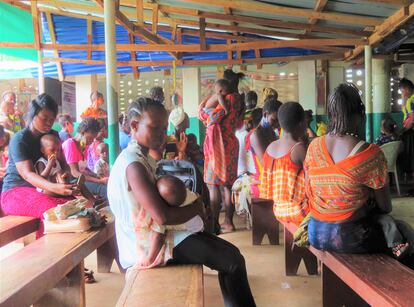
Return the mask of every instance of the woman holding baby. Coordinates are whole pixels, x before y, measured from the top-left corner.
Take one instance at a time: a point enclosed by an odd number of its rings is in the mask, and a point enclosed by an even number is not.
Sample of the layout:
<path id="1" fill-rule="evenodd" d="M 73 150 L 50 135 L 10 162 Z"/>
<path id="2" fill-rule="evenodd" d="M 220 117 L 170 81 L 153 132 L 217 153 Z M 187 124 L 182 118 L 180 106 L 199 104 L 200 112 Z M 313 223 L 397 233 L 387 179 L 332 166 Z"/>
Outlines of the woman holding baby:
<path id="1" fill-rule="evenodd" d="M 155 177 L 155 161 L 148 156 L 149 150 L 159 148 L 165 140 L 165 134 L 168 124 L 168 116 L 164 106 L 148 98 L 139 98 L 130 105 L 128 115 L 131 128 L 131 141 L 128 146 L 118 157 L 113 167 L 108 183 L 108 196 L 111 209 L 115 216 L 115 225 L 121 265 L 125 268 L 132 267 L 136 269 L 171 264 L 203 264 L 217 271 L 225 305 L 230 306 L 256 306 L 248 282 L 244 258 L 235 246 L 215 236 L 201 232 L 194 233 L 187 229 L 178 231 L 166 230 L 166 226 L 183 224 L 198 216 L 204 219 L 204 212 L 202 203 L 198 201 L 186 206 L 173 206 L 161 190 L 160 184 Z M 153 235 L 157 235 L 159 246 L 155 255 L 157 259 L 151 259 L 153 248 Z"/>

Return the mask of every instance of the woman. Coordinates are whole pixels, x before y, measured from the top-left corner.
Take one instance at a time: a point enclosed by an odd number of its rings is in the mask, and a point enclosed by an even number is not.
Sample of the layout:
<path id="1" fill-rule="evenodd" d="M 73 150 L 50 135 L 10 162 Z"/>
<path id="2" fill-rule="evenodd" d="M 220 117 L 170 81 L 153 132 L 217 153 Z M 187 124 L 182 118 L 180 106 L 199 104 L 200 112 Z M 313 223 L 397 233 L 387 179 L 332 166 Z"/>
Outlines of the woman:
<path id="1" fill-rule="evenodd" d="M 25 123 L 22 117 L 22 113 L 16 111 L 15 107 L 16 101 L 16 94 L 11 91 L 7 91 L 2 94 L 0 122 L 4 127 L 7 130 L 13 133 L 15 133 L 21 130 L 25 127 Z"/>
<path id="2" fill-rule="evenodd" d="M 345 83 L 338 86 L 329 100 L 327 107 L 329 122 L 327 135 L 317 138 L 310 144 L 304 164 L 308 179 L 307 190 L 307 195 L 312 217 L 309 222 L 308 233 L 310 244 L 319 249 L 348 253 L 359 253 L 380 252 L 386 249 L 384 234 L 375 218 L 374 212 L 385 214 L 391 212 L 392 208 L 387 177 L 387 163 L 383 153 L 377 145 L 365 143 L 360 136 L 364 134 L 365 118 L 365 108 L 362 102 L 357 88 L 352 84 Z M 371 191 L 375 199 L 374 203 L 369 199 Z"/>
<path id="3" fill-rule="evenodd" d="M 169 136 L 169 141 L 167 144 L 167 155 L 169 151 L 174 151 L 175 157 L 181 160 L 187 159 L 199 167 L 201 172 L 204 164 L 204 156 L 202 151 L 200 147 L 197 143 L 197 140 L 194 134 L 186 134 L 186 131 L 189 127 L 189 118 L 182 107 L 177 107 L 172 110 L 169 117 L 169 121 L 173 127 L 174 130 L 173 135 Z"/>
<path id="4" fill-rule="evenodd" d="M 224 73 L 224 78 L 230 82 L 229 93 L 226 97 L 230 113 L 226 115 L 224 109 L 219 111 L 210 112 L 210 115 L 205 112 L 204 107 L 209 98 L 205 99 L 199 106 L 199 118 L 206 126 L 206 136 L 204 144 L 204 155 L 205 159 L 204 166 L 204 181 L 208 186 L 210 194 L 210 200 L 213 216 L 218 225 L 221 199 L 222 199 L 225 207 L 225 221 L 221 227 L 225 232 L 234 231 L 235 227 L 233 221 L 234 208 L 231 201 L 231 187 L 237 178 L 237 170 L 239 146 L 235 133 L 236 129 L 241 126 L 241 121 L 243 120 L 244 106 L 238 93 L 238 83 L 243 74 L 237 74 L 228 68 Z"/>
<path id="5" fill-rule="evenodd" d="M 150 93 L 149 94 L 150 98 L 157 102 L 161 104 L 164 104 L 165 100 L 165 97 L 164 92 L 162 87 L 158 86 L 155 86 L 150 89 Z"/>
<path id="6" fill-rule="evenodd" d="M 402 108 L 404 115 L 404 121 L 402 134 L 401 139 L 403 143 L 403 152 L 400 159 L 401 163 L 402 170 L 406 173 L 414 174 L 414 84 L 409 80 L 404 78 L 400 80 L 399 87 L 405 100 L 405 102 Z"/>
<path id="7" fill-rule="evenodd" d="M 1 196 L 1 207 L 4 214 L 9 215 L 15 215 L 30 216 L 43 219 L 43 213 L 47 210 L 68 201 L 68 196 L 72 196 L 75 191 L 75 185 L 58 183 L 51 183 L 36 173 L 34 167 L 35 162 L 42 156 L 40 149 L 40 138 L 45 134 L 52 133 L 57 135 L 57 132 L 51 130 L 57 115 L 58 109 L 58 105 L 51 97 L 46 94 L 42 94 L 32 101 L 29 107 L 28 121 L 28 126 L 15 134 L 10 143 L 9 148 L 9 163 L 3 183 L 3 192 Z M 51 191 L 61 197 L 53 197 L 36 191 L 36 188 Z M 57 157 L 62 166 L 67 166 L 63 157 Z M 39 236 L 43 235 L 43 225 L 41 225 L 37 234 Z"/>
<path id="8" fill-rule="evenodd" d="M 307 138 L 310 140 L 314 139 L 317 135 L 316 134 L 311 127 L 311 124 L 313 120 L 313 111 L 311 110 L 306 110 L 305 112 L 305 116 L 307 127 L 307 131 L 306 129 L 307 134 Z"/>
<path id="9" fill-rule="evenodd" d="M 109 191 L 108 195 L 111 209 L 115 216 L 115 227 L 121 265 L 125 268 L 131 267 L 140 259 L 146 255 L 147 251 L 136 248 L 137 244 L 136 239 L 143 226 L 140 221 L 148 216 L 160 225 L 175 225 L 183 223 L 198 215 L 204 216 L 203 207 L 199 201 L 184 207 L 169 207 L 160 196 L 155 184 L 155 168 L 154 161 L 148 158 L 149 149 L 158 149 L 165 140 L 165 132 L 168 126 L 167 113 L 162 105 L 148 98 L 140 98 L 130 105 L 128 116 L 130 122 L 132 139 L 128 146 L 118 157 L 113 167 L 108 184 Z M 204 233 L 174 232 L 167 232 L 163 250 L 163 262 L 167 264 L 203 264 L 218 272 L 219 280 L 224 300 L 225 306 L 255 306 L 247 278 L 244 259 L 237 248 L 231 244 L 215 236 Z"/>
<path id="10" fill-rule="evenodd" d="M 120 149 L 122 150 L 126 148 L 131 138 L 130 137 L 130 128 L 128 124 L 127 116 L 125 114 L 121 114 L 119 117 L 118 121 L 119 123 L 119 139 Z"/>
<path id="11" fill-rule="evenodd" d="M 99 122 L 93 118 L 85 118 L 79 125 L 77 129 L 77 133 L 75 137 L 69 139 L 62 144 L 62 148 L 68 165 L 69 165 L 70 170 L 73 177 L 77 178 L 84 174 L 85 180 L 85 185 L 88 190 L 94 194 L 99 196 L 99 198 L 107 198 L 107 188 L 106 186 L 108 178 L 100 178 L 90 170 L 88 169 L 86 160 L 87 158 L 88 147 L 93 141 L 97 137 L 98 133 L 101 129 Z"/>
<path id="12" fill-rule="evenodd" d="M 95 91 L 90 94 L 91 105 L 79 116 L 83 119 L 90 117 L 97 119 L 100 118 L 107 119 L 107 114 L 105 110 L 100 107 L 104 105 L 104 99 L 103 94 L 97 91 Z"/>
<path id="13" fill-rule="evenodd" d="M 60 114 L 58 117 L 58 121 L 61 127 L 61 131 L 59 133 L 59 137 L 62 142 L 63 142 L 70 138 L 72 135 L 74 131 L 74 127 L 72 119 L 70 115 L 68 114 Z"/>
<path id="14" fill-rule="evenodd" d="M 259 190 L 258 185 L 262 169 L 263 156 L 268 146 L 277 139 L 275 132 L 275 130 L 280 128 L 278 120 L 278 112 L 279 108 L 282 104 L 273 96 L 269 96 L 266 100 L 263 110 L 263 116 L 261 121 L 257 128 L 250 131 L 246 137 L 246 150 L 251 154 L 246 156 L 252 159 L 250 164 L 254 165 L 254 171 L 253 176 L 254 182 L 251 186 L 252 197 L 257 198 L 259 197 Z"/>

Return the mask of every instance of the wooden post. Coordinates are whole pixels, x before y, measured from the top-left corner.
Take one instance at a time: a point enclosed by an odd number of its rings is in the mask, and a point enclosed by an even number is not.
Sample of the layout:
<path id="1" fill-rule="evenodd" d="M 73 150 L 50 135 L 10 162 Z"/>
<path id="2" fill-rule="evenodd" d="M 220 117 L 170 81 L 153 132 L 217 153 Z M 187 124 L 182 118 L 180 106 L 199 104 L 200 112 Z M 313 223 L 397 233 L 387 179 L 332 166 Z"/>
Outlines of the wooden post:
<path id="1" fill-rule="evenodd" d="M 54 44 L 58 43 L 56 41 L 56 36 L 54 27 L 53 23 L 53 19 L 51 13 L 47 12 L 46 15 L 49 32 L 52 44 L 53 43 Z M 63 81 L 64 79 L 64 75 L 62 67 L 62 65 L 60 62 L 56 62 L 56 64 L 58 75 L 59 81 Z M 54 50 L 54 56 L 57 58 L 59 58 L 59 52 L 58 50 Z"/>
<path id="2" fill-rule="evenodd" d="M 38 94 L 41 94 L 45 92 L 44 73 L 43 63 L 42 58 L 41 39 L 40 32 L 39 17 L 37 5 L 37 0 L 32 0 L 31 3 L 32 22 L 34 31 L 34 39 L 35 47 L 37 51 L 38 67 Z"/>
<path id="3" fill-rule="evenodd" d="M 152 17 L 152 30 L 153 34 L 157 35 L 158 19 L 158 4 L 155 4 L 153 8 Z"/>
<path id="4" fill-rule="evenodd" d="M 105 37 L 105 53 L 106 75 L 106 83 L 108 114 L 108 124 L 109 146 L 109 159 L 111 166 L 115 162 L 119 149 L 118 120 L 118 84 L 117 65 L 116 42 L 115 25 L 116 3 L 111 0 L 104 0 L 104 15 Z"/>
<path id="5" fill-rule="evenodd" d="M 138 25 L 143 26 L 144 26 L 144 13 L 143 0 L 136 0 L 136 5 L 137 21 Z"/>
<path id="6" fill-rule="evenodd" d="M 87 21 L 87 43 L 88 45 L 92 45 L 92 21 L 93 20 L 89 19 Z M 92 59 L 92 50 L 88 50 L 87 53 L 87 59 L 90 60 Z"/>
<path id="7" fill-rule="evenodd" d="M 201 50 L 205 50 L 207 49 L 206 44 L 205 28 L 206 26 L 205 18 L 200 18 L 199 20 L 200 38 L 200 46 Z"/>

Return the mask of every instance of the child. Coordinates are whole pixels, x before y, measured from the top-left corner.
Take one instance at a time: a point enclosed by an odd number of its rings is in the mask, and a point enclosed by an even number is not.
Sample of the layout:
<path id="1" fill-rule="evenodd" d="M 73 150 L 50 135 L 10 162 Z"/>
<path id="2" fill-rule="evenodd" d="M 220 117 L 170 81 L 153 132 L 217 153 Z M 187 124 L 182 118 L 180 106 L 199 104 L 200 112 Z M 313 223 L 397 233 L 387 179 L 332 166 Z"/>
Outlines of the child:
<path id="1" fill-rule="evenodd" d="M 374 143 L 379 146 L 391 142 L 396 141 L 398 140 L 397 131 L 397 125 L 395 121 L 390 117 L 386 117 L 388 118 L 383 119 L 381 123 L 381 135 L 376 139 Z"/>
<path id="2" fill-rule="evenodd" d="M 216 81 L 215 86 L 215 95 L 214 95 L 208 99 L 205 105 L 205 112 L 208 113 L 212 112 L 212 111 L 218 107 L 220 107 L 225 110 L 224 111 L 226 115 L 229 112 L 227 103 L 225 99 L 226 95 L 229 94 L 229 89 L 230 85 L 228 81 L 225 79 L 220 79 Z"/>
<path id="3" fill-rule="evenodd" d="M 102 178 L 109 177 L 109 173 L 108 154 L 108 145 L 105 143 L 101 143 L 97 146 L 96 150 L 97 154 L 98 154 L 99 158 L 95 165 L 94 171 L 98 176 Z"/>
<path id="4" fill-rule="evenodd" d="M 305 191 L 305 178 L 303 168 L 303 164 L 306 154 L 306 147 L 300 140 L 305 138 L 307 125 L 305 117 L 305 113 L 301 105 L 296 102 L 286 102 L 278 109 L 278 117 L 279 123 L 283 131 L 282 137 L 278 140 L 270 144 L 263 156 L 263 170 L 261 178 L 260 197 L 274 200 L 274 205 L 273 210 L 277 219 L 292 222 L 298 225 L 309 212 Z"/>
<path id="5" fill-rule="evenodd" d="M 61 141 L 62 142 L 63 142 L 70 138 L 74 131 L 74 127 L 72 119 L 69 114 L 62 114 L 58 116 L 58 121 L 60 125 L 62 128 L 60 132 L 59 133 L 59 137 Z"/>
<path id="6" fill-rule="evenodd" d="M 59 138 L 55 135 L 51 134 L 47 134 L 41 137 L 40 141 L 42 157 L 35 163 L 35 169 L 38 174 L 47 180 L 53 183 L 66 183 L 68 174 L 63 171 L 59 162 L 57 158 L 59 154 L 60 150 L 60 142 Z M 40 192 L 42 192 L 48 195 L 56 195 L 51 192 L 44 190 L 37 190 Z"/>
<path id="7" fill-rule="evenodd" d="M 157 258 L 165 242 L 165 238 L 169 231 L 175 231 L 186 230 L 195 233 L 202 231 L 204 227 L 203 221 L 198 215 L 182 225 L 174 226 L 167 226 L 167 231 L 163 233 L 160 232 L 160 226 L 156 225 L 155 221 L 152 220 L 148 221 L 149 249 L 147 257 L 137 264 L 137 268 L 150 268 L 156 265 L 158 262 Z M 184 206 L 192 203 L 197 200 L 198 196 L 197 194 L 187 190 L 183 182 L 177 178 L 173 176 L 166 175 L 159 178 L 156 183 L 159 194 L 169 205 L 175 207 Z"/>

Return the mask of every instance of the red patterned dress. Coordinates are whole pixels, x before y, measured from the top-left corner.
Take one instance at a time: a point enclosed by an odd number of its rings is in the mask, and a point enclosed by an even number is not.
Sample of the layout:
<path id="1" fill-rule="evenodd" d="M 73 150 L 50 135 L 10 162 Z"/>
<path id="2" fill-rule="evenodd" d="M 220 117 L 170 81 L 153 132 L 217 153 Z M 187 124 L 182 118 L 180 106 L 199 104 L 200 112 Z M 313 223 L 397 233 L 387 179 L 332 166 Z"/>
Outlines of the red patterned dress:
<path id="1" fill-rule="evenodd" d="M 206 184 L 225 186 L 231 186 L 237 178 L 237 170 L 239 146 L 235 133 L 236 129 L 240 126 L 243 119 L 241 112 L 241 96 L 236 93 L 226 95 L 227 104 L 230 112 L 226 115 L 224 110 L 220 105 L 215 109 L 208 113 L 205 109 L 200 109 L 199 114 L 199 118 L 207 128 L 204 144 L 204 153 L 205 157 L 204 168 L 204 180 Z"/>

